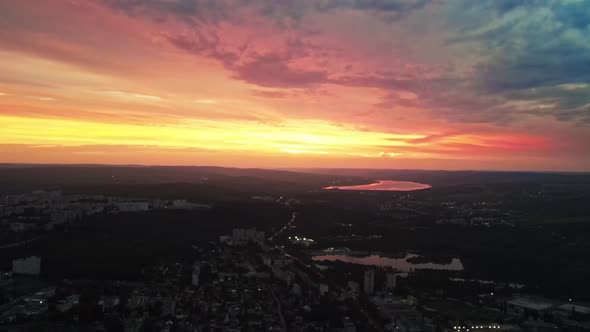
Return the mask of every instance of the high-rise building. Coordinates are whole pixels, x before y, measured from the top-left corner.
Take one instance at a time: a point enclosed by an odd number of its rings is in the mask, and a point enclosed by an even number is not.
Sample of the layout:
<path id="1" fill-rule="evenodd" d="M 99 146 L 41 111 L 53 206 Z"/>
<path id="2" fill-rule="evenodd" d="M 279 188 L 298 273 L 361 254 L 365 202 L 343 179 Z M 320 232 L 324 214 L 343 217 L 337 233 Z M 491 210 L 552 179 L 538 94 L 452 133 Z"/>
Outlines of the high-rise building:
<path id="1" fill-rule="evenodd" d="M 364 287 L 363 289 L 366 294 L 373 294 L 374 292 L 374 277 L 375 271 L 372 269 L 364 272 Z"/>
<path id="2" fill-rule="evenodd" d="M 200 265 L 197 263 L 195 263 L 193 267 L 192 278 L 192 285 L 196 287 L 199 285 L 200 269 Z"/>
<path id="3" fill-rule="evenodd" d="M 356 332 L 356 327 L 355 325 L 349 317 L 345 317 L 342 319 L 343 327 L 343 331 L 346 332 Z"/>
<path id="4" fill-rule="evenodd" d="M 319 290 L 320 296 L 322 296 L 326 295 L 329 291 L 329 286 L 327 284 L 321 283 L 319 286 Z"/>
<path id="5" fill-rule="evenodd" d="M 348 288 L 355 294 L 359 294 L 360 292 L 360 286 L 357 282 L 350 280 L 347 284 Z"/>
<path id="6" fill-rule="evenodd" d="M 397 284 L 397 276 L 396 274 L 392 272 L 388 272 L 386 275 L 386 285 L 385 285 L 387 290 L 392 290 L 396 288 Z"/>
<path id="7" fill-rule="evenodd" d="M 12 260 L 12 271 L 14 274 L 29 275 L 39 275 L 41 267 L 41 258 L 36 256 L 31 256 L 31 257 L 19 259 Z"/>
<path id="8" fill-rule="evenodd" d="M 257 231 L 256 229 L 233 229 L 232 236 L 232 241 L 234 245 L 238 245 L 243 244 L 250 242 L 262 243 L 265 239 L 265 233 L 261 231 Z"/>

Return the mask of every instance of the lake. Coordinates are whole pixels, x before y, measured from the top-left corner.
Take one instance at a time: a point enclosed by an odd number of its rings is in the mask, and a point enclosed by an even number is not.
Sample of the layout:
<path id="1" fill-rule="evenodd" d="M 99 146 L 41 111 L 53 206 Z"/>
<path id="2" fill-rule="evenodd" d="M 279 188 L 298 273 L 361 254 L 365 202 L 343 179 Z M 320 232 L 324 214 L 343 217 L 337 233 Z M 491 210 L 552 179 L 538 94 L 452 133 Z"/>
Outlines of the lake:
<path id="1" fill-rule="evenodd" d="M 408 254 L 402 258 L 394 258 L 377 255 L 361 256 L 357 256 L 342 254 L 335 255 L 321 255 L 313 256 L 312 259 L 319 262 L 324 261 L 340 261 L 348 263 L 371 266 L 390 267 L 403 272 L 409 272 L 413 270 L 422 269 L 457 271 L 463 271 L 463 266 L 459 258 L 453 258 L 449 264 L 427 263 L 414 263 L 408 262 L 408 259 L 419 257 L 421 256 L 414 254 Z"/>
<path id="2" fill-rule="evenodd" d="M 335 190 L 333 189 L 342 190 L 370 191 L 411 191 L 427 189 L 431 188 L 431 185 L 414 182 L 404 181 L 384 180 L 380 180 L 374 183 L 361 185 L 341 186 L 331 186 L 323 188 L 327 190 Z"/>

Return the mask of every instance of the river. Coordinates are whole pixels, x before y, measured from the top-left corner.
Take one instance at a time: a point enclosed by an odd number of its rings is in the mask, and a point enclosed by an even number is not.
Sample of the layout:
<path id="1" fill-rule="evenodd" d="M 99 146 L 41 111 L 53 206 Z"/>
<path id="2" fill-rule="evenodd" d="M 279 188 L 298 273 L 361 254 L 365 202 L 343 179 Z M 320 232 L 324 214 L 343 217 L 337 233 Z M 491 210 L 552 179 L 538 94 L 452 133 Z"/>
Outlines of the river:
<path id="1" fill-rule="evenodd" d="M 432 188 L 430 185 L 421 183 L 405 181 L 385 180 L 380 180 L 374 183 L 361 185 L 341 186 L 329 186 L 322 189 L 329 190 L 345 190 L 368 191 L 411 191 L 427 189 Z"/>
<path id="2" fill-rule="evenodd" d="M 409 272 L 413 270 L 422 269 L 457 271 L 463 271 L 463 266 L 459 258 L 452 258 L 451 262 L 447 264 L 431 263 L 412 263 L 407 260 L 419 256 L 415 254 L 408 254 L 402 258 L 394 258 L 377 255 L 361 256 L 356 256 L 344 254 L 336 254 L 334 255 L 318 255 L 311 257 L 315 261 L 340 261 L 348 263 L 371 266 L 390 267 L 403 272 Z"/>

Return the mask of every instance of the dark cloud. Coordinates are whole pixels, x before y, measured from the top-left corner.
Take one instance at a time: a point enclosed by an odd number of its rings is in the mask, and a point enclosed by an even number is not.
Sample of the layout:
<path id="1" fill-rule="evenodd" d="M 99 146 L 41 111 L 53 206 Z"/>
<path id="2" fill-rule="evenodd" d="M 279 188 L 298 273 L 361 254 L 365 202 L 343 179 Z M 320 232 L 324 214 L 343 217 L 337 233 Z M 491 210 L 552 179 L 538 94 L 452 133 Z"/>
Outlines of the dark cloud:
<path id="1" fill-rule="evenodd" d="M 212 24 L 224 19 L 229 19 L 232 7 L 229 1 L 223 0 L 97 0 L 110 7 L 123 12 L 131 16 L 147 16 L 157 20 L 163 20 L 169 17 L 177 19 L 185 20 L 189 22 L 199 22 Z"/>
<path id="2" fill-rule="evenodd" d="M 480 79 L 483 86 L 490 92 L 501 92 L 520 89 L 527 89 L 546 86 L 551 86 L 570 83 L 579 83 L 590 82 L 590 52 L 577 52 L 573 49 L 573 53 L 565 53 L 561 54 L 557 57 L 540 52 L 536 54 L 531 54 L 523 55 L 515 59 L 506 61 L 499 59 L 481 68 Z"/>
<path id="3" fill-rule="evenodd" d="M 213 58 L 219 61 L 229 70 L 233 73 L 234 77 L 240 80 L 263 87 L 282 88 L 304 88 L 327 82 L 327 73 L 320 70 L 312 70 L 292 67 L 289 63 L 292 59 L 305 51 L 298 41 L 290 41 L 282 54 L 276 53 L 259 54 L 254 52 L 246 54 L 247 44 L 231 49 L 224 48 L 218 36 L 214 32 L 209 34 L 197 33 L 190 36 L 184 35 L 166 35 L 165 38 L 174 46 L 185 51 L 198 55 Z"/>
<path id="4" fill-rule="evenodd" d="M 399 14 L 406 13 L 419 9 L 432 2 L 432 0 L 330 0 L 326 1 L 316 1 L 316 8 L 324 11 L 327 10 L 343 9 L 366 10 L 389 13 L 395 12 Z"/>
<path id="5" fill-rule="evenodd" d="M 456 77 L 452 72 L 437 78 L 409 77 L 402 79 L 397 77 L 403 76 L 385 72 L 371 75 L 343 77 L 330 80 L 330 83 L 349 86 L 368 87 L 379 88 L 390 92 L 375 106 L 383 111 L 393 110 L 400 106 L 421 109 L 428 109 L 437 117 L 445 118 L 453 122 L 478 123 L 492 123 L 504 125 L 510 122 L 519 115 L 513 108 L 501 106 L 508 101 L 504 96 L 495 94 L 483 94 L 477 89 L 476 82 L 469 78 Z M 410 92 L 416 95 L 415 99 L 404 97 L 404 92 Z"/>
<path id="6" fill-rule="evenodd" d="M 459 37 L 469 41 L 477 41 L 482 43 L 484 52 L 492 57 L 480 66 L 482 83 L 492 91 L 520 89 L 568 83 L 590 82 L 590 45 L 587 28 L 590 23 L 590 8 L 582 2 L 544 2 L 548 5 L 536 5 L 539 1 L 499 1 L 505 5 L 499 5 L 497 0 L 470 2 L 474 4 L 470 12 L 481 10 L 479 27 L 463 26 L 476 31 Z M 487 9 L 486 3 L 502 7 L 499 15 L 490 15 L 482 12 Z"/>
<path id="7" fill-rule="evenodd" d="M 154 18 L 162 19 L 171 15 L 184 19 L 195 19 L 201 21 L 215 22 L 222 19 L 240 19 L 234 14 L 241 8 L 250 8 L 267 17 L 271 17 L 279 23 L 284 24 L 283 18 L 289 18 L 299 23 L 305 15 L 321 12 L 325 12 L 346 9 L 350 10 L 369 11 L 390 16 L 402 17 L 429 4 L 433 0 L 282 0 L 278 1 L 274 0 L 99 0 L 104 4 L 132 15 L 148 15 Z"/>
<path id="8" fill-rule="evenodd" d="M 536 88 L 531 89 L 511 91 L 505 96 L 512 100 L 517 100 L 541 103 L 541 107 L 533 107 L 527 111 L 528 114 L 539 115 L 551 115 L 562 121 L 575 121 L 590 122 L 590 84 L 566 84 L 562 85 Z"/>
<path id="9" fill-rule="evenodd" d="M 417 79 L 406 79 L 398 78 L 398 75 L 385 75 L 377 73 L 378 74 L 371 74 L 351 76 L 344 76 L 331 79 L 331 83 L 341 85 L 347 86 L 368 87 L 379 88 L 387 90 L 397 90 L 414 91 L 419 90 L 424 87 L 424 83 Z"/>
<path id="10" fill-rule="evenodd" d="M 297 88 L 308 87 L 312 85 L 318 85 L 327 82 L 327 72 L 316 70 L 296 69 L 289 66 L 285 59 L 275 54 L 269 54 L 267 55 L 262 55 L 247 63 L 239 66 L 235 68 L 235 77 L 246 82 L 266 87 L 289 88 Z"/>
<path id="11" fill-rule="evenodd" d="M 228 68 L 232 68 L 241 56 L 241 54 L 247 45 L 245 44 L 235 49 L 227 49 L 222 45 L 218 36 L 214 31 L 208 34 L 205 34 L 198 31 L 190 36 L 181 34 L 171 35 L 164 34 L 165 39 L 177 48 L 193 54 L 216 59 L 226 66 Z"/>
<path id="12" fill-rule="evenodd" d="M 493 9 L 497 10 L 498 12 L 502 14 L 515 9 L 519 7 L 529 7 L 536 6 L 542 4 L 543 0 L 497 0 L 489 2 L 483 1 Z"/>
<path id="13" fill-rule="evenodd" d="M 479 63 L 473 78 L 474 93 L 479 92 L 483 94 L 496 96 L 505 101 L 535 101 L 546 106 L 523 109 L 507 109 L 500 105 L 494 107 L 494 111 L 514 114 L 523 113 L 538 115 L 552 115 L 562 121 L 574 121 L 588 118 L 588 111 L 584 106 L 590 104 L 589 89 L 564 89 L 561 85 L 572 85 L 590 82 L 590 43 L 588 37 L 590 30 L 590 7 L 583 1 L 519 1 L 513 0 L 461 1 L 457 0 L 452 7 L 454 24 L 460 28 L 461 34 L 452 38 L 450 42 L 461 44 L 465 43 L 478 45 L 485 60 Z"/>

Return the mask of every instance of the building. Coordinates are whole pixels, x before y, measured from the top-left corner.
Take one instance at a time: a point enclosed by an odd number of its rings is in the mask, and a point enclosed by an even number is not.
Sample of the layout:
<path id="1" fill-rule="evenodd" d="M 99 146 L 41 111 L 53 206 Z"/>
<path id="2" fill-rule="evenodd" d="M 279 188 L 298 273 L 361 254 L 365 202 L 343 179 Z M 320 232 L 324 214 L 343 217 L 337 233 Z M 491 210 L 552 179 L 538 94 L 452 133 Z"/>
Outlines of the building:
<path id="1" fill-rule="evenodd" d="M 11 223 L 9 227 L 10 227 L 11 231 L 16 232 L 22 232 L 34 229 L 36 226 L 35 224 L 29 223 L 17 222 L 13 222 L 15 223 Z"/>
<path id="2" fill-rule="evenodd" d="M 257 231 L 256 229 L 233 229 L 232 236 L 232 243 L 235 245 L 244 244 L 250 242 L 262 243 L 265 239 L 265 233 L 261 231 Z"/>
<path id="3" fill-rule="evenodd" d="M 395 319 L 396 329 L 401 332 L 416 332 L 425 331 L 424 320 L 422 315 L 419 311 L 410 309 L 408 310 L 398 311 Z"/>
<path id="4" fill-rule="evenodd" d="M 294 283 L 291 289 L 290 293 L 298 297 L 301 297 L 303 293 L 303 289 L 302 288 L 299 284 L 295 283 Z"/>
<path id="5" fill-rule="evenodd" d="M 148 211 L 149 209 L 149 203 L 147 202 L 118 202 L 120 203 L 116 203 L 116 207 L 122 212 L 131 212 Z"/>
<path id="6" fill-rule="evenodd" d="M 343 332 L 356 332 L 356 327 L 355 325 L 349 317 L 344 317 L 342 320 L 343 328 Z"/>
<path id="7" fill-rule="evenodd" d="M 577 313 L 585 315 L 590 315 L 590 306 L 584 306 L 576 304 L 570 303 L 566 303 L 568 304 L 563 304 L 557 307 L 557 309 L 563 312 L 568 313 Z"/>
<path id="8" fill-rule="evenodd" d="M 172 208 L 177 209 L 185 209 L 189 210 L 196 209 L 210 209 L 212 205 L 205 204 L 188 202 L 187 200 L 176 200 L 172 201 Z"/>
<path id="9" fill-rule="evenodd" d="M 267 266 L 271 266 L 272 264 L 272 257 L 267 255 L 263 255 L 262 258 L 261 256 L 263 264 Z"/>
<path id="10" fill-rule="evenodd" d="M 329 286 L 327 284 L 321 283 L 319 285 L 319 292 L 320 296 L 325 296 L 329 291 Z"/>
<path id="11" fill-rule="evenodd" d="M 393 290 L 396 288 L 397 284 L 397 276 L 396 274 L 392 272 L 388 272 L 386 275 L 386 283 L 385 288 L 388 290 Z"/>
<path id="12" fill-rule="evenodd" d="M 350 280 L 349 282 L 348 280 L 347 286 L 350 290 L 352 293 L 356 295 L 360 293 L 360 286 L 357 282 Z"/>
<path id="13" fill-rule="evenodd" d="M 60 210 L 55 212 L 51 213 L 50 218 L 51 222 L 55 224 L 62 224 L 73 221 L 82 217 L 83 215 L 82 211 L 74 210 Z"/>
<path id="14" fill-rule="evenodd" d="M 292 236 L 294 237 L 289 237 L 289 239 L 293 244 L 297 244 L 301 245 L 305 247 L 308 247 L 314 244 L 315 242 L 313 239 L 304 237 Z"/>
<path id="15" fill-rule="evenodd" d="M 31 257 L 19 259 L 12 260 L 12 271 L 14 274 L 29 275 L 40 275 L 41 258 L 36 256 L 31 256 Z"/>
<path id="16" fill-rule="evenodd" d="M 524 296 L 511 299 L 506 302 L 507 311 L 510 313 L 517 314 L 536 313 L 534 314 L 540 315 L 553 309 L 555 305 L 552 301 L 544 298 L 538 297 L 528 296 Z"/>
<path id="17" fill-rule="evenodd" d="M 24 195 L 9 195 L 5 197 L 4 201 L 5 201 L 7 205 L 17 205 L 21 203 L 26 201 Z"/>
<path id="18" fill-rule="evenodd" d="M 196 287 L 199 285 L 200 271 L 200 264 L 196 263 L 195 263 L 193 267 L 192 276 L 192 285 Z"/>
<path id="19" fill-rule="evenodd" d="M 364 272 L 364 278 L 363 289 L 366 294 L 373 294 L 374 292 L 374 277 L 375 273 L 374 269 L 372 269 Z"/>

